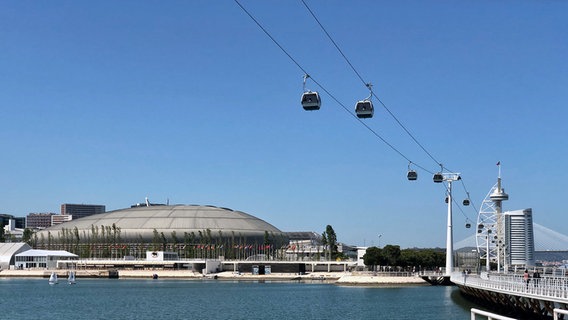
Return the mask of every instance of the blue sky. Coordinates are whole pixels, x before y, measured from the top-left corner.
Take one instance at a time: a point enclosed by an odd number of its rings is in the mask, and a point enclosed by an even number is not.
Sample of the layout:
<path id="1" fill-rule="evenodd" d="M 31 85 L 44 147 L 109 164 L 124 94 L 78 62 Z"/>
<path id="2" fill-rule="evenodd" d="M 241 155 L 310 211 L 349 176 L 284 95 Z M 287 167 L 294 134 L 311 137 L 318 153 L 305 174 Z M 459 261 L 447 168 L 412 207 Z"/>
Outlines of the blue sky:
<path id="1" fill-rule="evenodd" d="M 311 81 L 307 87 L 322 93 L 322 110 L 305 112 L 300 104 L 303 72 L 265 35 L 234 1 L 1 1 L 0 14 L 0 212 L 23 216 L 31 212 L 58 212 L 61 203 L 105 204 L 108 210 L 121 209 L 148 198 L 154 202 L 225 206 L 255 215 L 286 231 L 322 231 L 330 223 L 342 242 L 364 245 L 394 244 L 404 247 L 445 247 L 445 188 L 420 169 L 418 182 L 406 181 L 407 160 L 382 142 Z M 373 83 L 374 92 L 414 136 L 444 166 L 460 173 L 477 209 L 497 178 L 497 161 L 501 161 L 503 184 L 510 197 L 505 210 L 532 208 L 535 222 L 564 233 L 566 185 L 568 74 L 568 1 L 322 1 L 310 0 L 308 5 L 365 80 Z M 311 76 L 351 111 L 357 101 L 369 96 L 367 90 L 300 1 L 240 1 Z M 415 144 L 374 97 L 375 117 L 364 122 L 405 156 L 431 172 L 437 171 L 437 164 Z M 454 210 L 455 239 L 461 240 L 475 231 L 464 227 L 466 217 L 475 222 L 477 215 L 472 206 Z M 455 198 L 466 197 L 462 184 L 454 184 Z"/>

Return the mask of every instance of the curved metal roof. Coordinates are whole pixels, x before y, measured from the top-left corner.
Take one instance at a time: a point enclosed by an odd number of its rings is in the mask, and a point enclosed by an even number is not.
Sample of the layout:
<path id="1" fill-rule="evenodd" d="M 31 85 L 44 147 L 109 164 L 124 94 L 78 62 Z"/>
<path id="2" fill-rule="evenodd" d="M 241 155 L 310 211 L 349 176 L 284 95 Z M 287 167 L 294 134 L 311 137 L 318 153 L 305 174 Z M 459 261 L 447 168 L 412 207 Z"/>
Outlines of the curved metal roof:
<path id="1" fill-rule="evenodd" d="M 284 233 L 265 221 L 243 212 L 212 206 L 188 205 L 176 205 L 172 206 L 161 205 L 127 208 L 89 216 L 63 223 L 38 232 L 38 237 L 43 233 L 46 237 L 48 230 L 55 239 L 62 229 L 71 230 L 77 227 L 82 242 L 85 236 L 92 236 L 92 227 L 110 226 L 114 225 L 120 229 L 120 238 L 127 241 L 152 240 L 154 236 L 154 231 L 163 232 L 165 237 L 171 240 L 171 234 L 174 230 L 178 239 L 183 242 L 184 233 L 194 232 L 196 236 L 200 232 L 210 229 L 212 238 L 219 238 L 219 230 L 224 238 L 235 236 L 245 238 L 264 238 L 265 231 L 276 236 L 284 235 Z"/>

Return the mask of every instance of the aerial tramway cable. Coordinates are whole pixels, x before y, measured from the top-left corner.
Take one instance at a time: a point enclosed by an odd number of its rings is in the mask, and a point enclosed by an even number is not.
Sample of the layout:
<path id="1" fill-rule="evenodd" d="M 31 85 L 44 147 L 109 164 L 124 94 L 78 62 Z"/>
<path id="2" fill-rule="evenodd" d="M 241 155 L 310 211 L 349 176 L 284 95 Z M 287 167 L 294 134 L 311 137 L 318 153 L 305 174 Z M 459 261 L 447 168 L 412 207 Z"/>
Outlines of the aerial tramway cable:
<path id="1" fill-rule="evenodd" d="M 443 182 L 442 171 L 447 170 L 445 171 L 452 172 L 441 164 L 416 138 L 379 98 L 370 88 L 370 84 L 366 82 L 337 44 L 309 7 L 304 0 L 301 1 L 348 64 L 358 77 L 370 91 L 370 95 L 367 99 L 360 101 L 356 104 L 355 113 L 352 112 L 332 94 L 320 83 L 309 74 L 306 70 L 260 23 L 238 0 L 234 0 L 236 3 L 256 24 L 281 50 L 304 74 L 304 93 L 302 96 L 302 106 L 307 110 L 318 110 L 321 104 L 321 97 L 317 92 L 305 91 L 305 82 L 308 77 L 324 92 L 332 98 L 336 102 L 347 112 L 379 139 L 400 156 L 417 167 L 433 175 L 434 182 Z M 383 107 L 406 133 L 435 163 L 441 167 L 441 171 L 435 173 L 412 161 L 392 144 L 390 143 L 362 120 L 363 119 L 372 117 L 374 109 L 369 100 L 373 95 Z M 367 113 L 359 113 L 357 108 L 360 102 L 368 102 L 370 103 L 364 106 L 371 108 L 366 109 Z M 407 175 L 408 180 L 416 180 L 417 176 L 415 170 L 410 170 L 410 165 Z M 472 203 L 469 197 L 469 193 L 462 179 L 462 185 L 468 196 L 463 203 L 465 206 L 466 200 Z M 304 97 L 311 98 L 311 104 L 304 104 Z M 458 206 L 461 212 L 467 217 L 459 205 Z M 442 175 L 442 180 L 439 179 Z"/>

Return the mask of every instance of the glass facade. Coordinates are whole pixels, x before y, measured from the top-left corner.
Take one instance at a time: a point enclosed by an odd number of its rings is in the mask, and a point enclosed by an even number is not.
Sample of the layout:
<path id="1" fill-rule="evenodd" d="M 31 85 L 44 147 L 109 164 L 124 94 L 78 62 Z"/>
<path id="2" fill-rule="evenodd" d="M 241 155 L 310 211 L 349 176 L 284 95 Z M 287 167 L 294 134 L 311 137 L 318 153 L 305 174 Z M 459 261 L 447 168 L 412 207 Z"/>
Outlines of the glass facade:
<path id="1" fill-rule="evenodd" d="M 535 265 L 534 252 L 534 238 L 532 214 L 532 209 L 526 209 L 524 210 L 511 211 L 505 213 L 505 239 L 508 247 L 507 258 L 510 265 L 533 266 Z"/>

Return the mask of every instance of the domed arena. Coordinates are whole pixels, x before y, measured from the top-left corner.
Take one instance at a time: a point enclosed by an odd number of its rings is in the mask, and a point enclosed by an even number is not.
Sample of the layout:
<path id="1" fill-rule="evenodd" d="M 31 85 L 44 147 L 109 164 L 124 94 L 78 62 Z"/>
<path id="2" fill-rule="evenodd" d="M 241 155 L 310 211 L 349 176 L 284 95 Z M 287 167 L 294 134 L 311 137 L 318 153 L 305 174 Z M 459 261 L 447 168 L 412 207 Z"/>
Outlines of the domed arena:
<path id="1" fill-rule="evenodd" d="M 147 206 L 139 206 L 92 215 L 53 226 L 36 233 L 33 240 L 36 247 L 69 250 L 83 256 L 93 256 L 92 250 L 97 251 L 102 247 L 104 251 L 103 256 L 112 255 L 112 251 L 118 249 L 122 251 L 141 250 L 160 250 L 183 251 L 192 256 L 195 251 L 214 250 L 220 255 L 225 254 L 229 256 L 236 254 L 234 249 L 280 247 L 287 244 L 288 240 L 285 233 L 263 220 L 243 212 L 221 207 L 196 205 L 151 205 Z"/>

